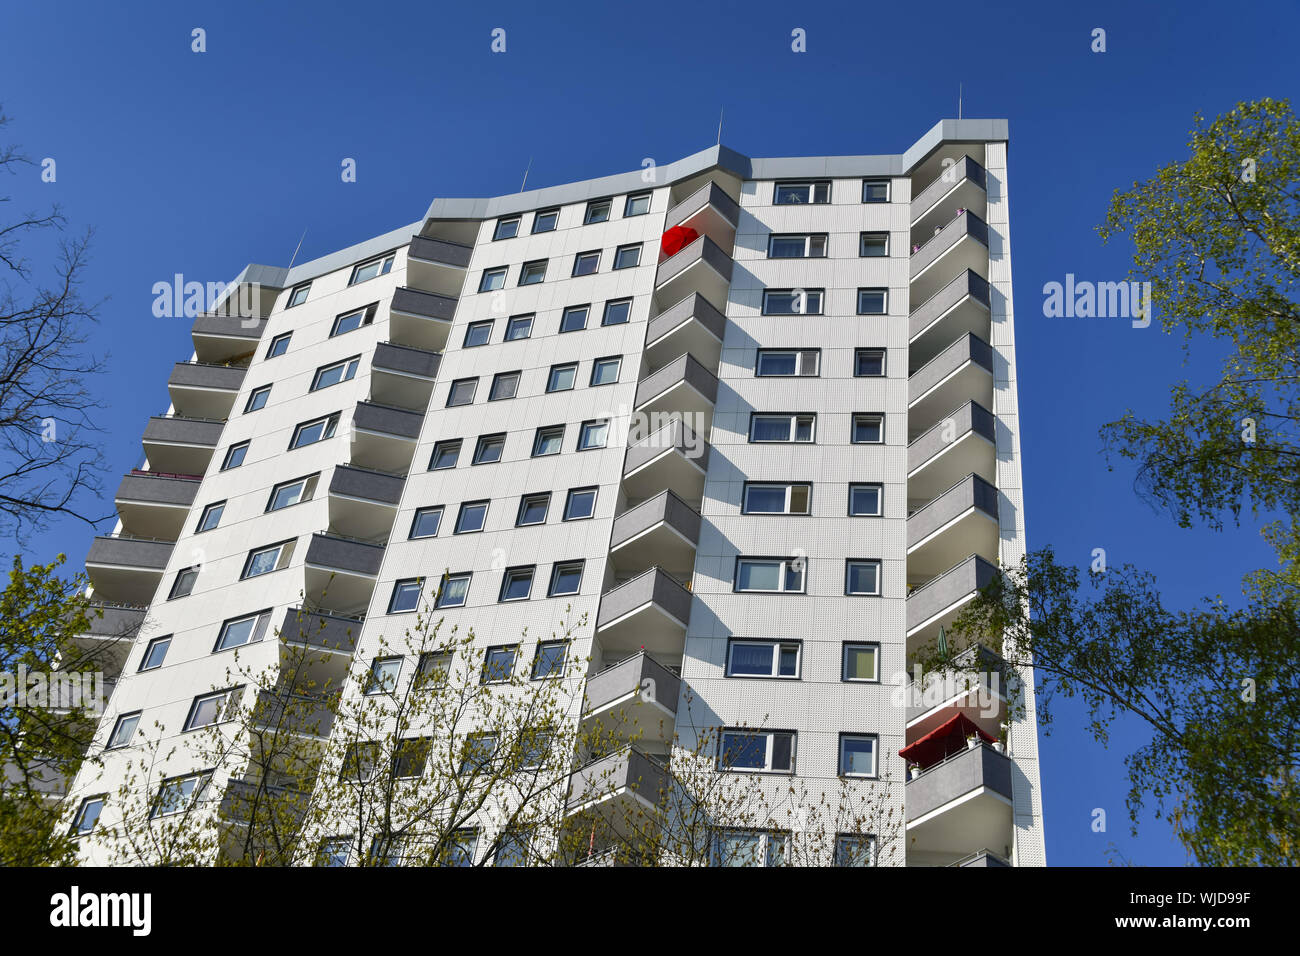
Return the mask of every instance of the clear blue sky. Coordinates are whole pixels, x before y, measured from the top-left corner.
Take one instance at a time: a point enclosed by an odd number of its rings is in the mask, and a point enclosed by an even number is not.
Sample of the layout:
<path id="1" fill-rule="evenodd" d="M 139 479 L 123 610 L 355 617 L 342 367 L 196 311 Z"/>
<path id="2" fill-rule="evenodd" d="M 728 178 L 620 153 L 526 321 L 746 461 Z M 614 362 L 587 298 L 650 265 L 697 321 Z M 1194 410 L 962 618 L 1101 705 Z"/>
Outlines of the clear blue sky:
<path id="1" fill-rule="evenodd" d="M 958 82 L 964 84 L 964 116 L 1010 119 L 1010 193 L 1027 523 L 1030 546 L 1050 544 L 1080 566 L 1101 546 L 1112 564 L 1133 562 L 1154 570 L 1172 604 L 1215 593 L 1238 599 L 1240 576 L 1271 557 L 1253 531 L 1179 530 L 1134 497 L 1130 469 L 1106 470 L 1096 428 L 1129 408 L 1155 414 L 1174 379 L 1189 374 L 1175 339 L 1116 320 L 1043 318 L 1041 289 L 1069 273 L 1096 280 L 1123 278 L 1130 250 L 1101 246 L 1094 231 L 1111 193 L 1183 154 L 1194 112 L 1217 116 L 1240 100 L 1300 94 L 1295 48 L 1300 13 L 1292 3 L 982 3 L 965 5 L 753 3 L 500 4 L 8 3 L 0 13 L 0 101 L 15 121 L 9 132 L 34 159 L 56 158 L 58 183 L 40 184 L 36 173 L 0 182 L 19 210 L 59 201 L 75 226 L 95 225 L 97 238 L 87 294 L 108 299 L 96 342 L 112 355 L 101 381 L 111 478 L 136 465 L 145 420 L 167 408 L 166 371 L 190 353 L 189 321 L 153 318 L 151 286 L 178 273 L 202 281 L 231 279 L 245 263 L 286 264 L 305 228 L 300 262 L 416 220 L 435 196 L 487 196 L 516 191 L 531 156 L 530 187 L 637 169 L 645 156 L 664 163 L 714 144 L 719 108 L 726 108 L 723 142 L 751 156 L 899 153 L 939 119 L 956 115 Z M 1063 708 L 1042 750 L 1048 860 L 1054 864 L 1102 865 L 1109 842 L 1137 864 L 1184 863 L 1166 824 L 1148 821 L 1133 839 L 1126 826 L 1123 754 L 1139 737 L 1122 729 L 1107 752 L 1090 741 L 1076 709 Z M 64 551 L 79 565 L 90 544 L 85 527 L 66 521 L 32 546 L 33 559 Z M 340 182 L 342 158 L 357 159 L 358 183 Z M 1108 811 L 1109 833 L 1091 832 L 1091 810 Z M 507 30 L 507 53 L 490 53 L 490 31 Z M 1090 52 L 1090 31 L 1107 30 L 1107 53 Z M 791 30 L 807 31 L 807 53 L 790 52 Z M 207 31 L 207 53 L 190 52 L 194 27 Z"/>

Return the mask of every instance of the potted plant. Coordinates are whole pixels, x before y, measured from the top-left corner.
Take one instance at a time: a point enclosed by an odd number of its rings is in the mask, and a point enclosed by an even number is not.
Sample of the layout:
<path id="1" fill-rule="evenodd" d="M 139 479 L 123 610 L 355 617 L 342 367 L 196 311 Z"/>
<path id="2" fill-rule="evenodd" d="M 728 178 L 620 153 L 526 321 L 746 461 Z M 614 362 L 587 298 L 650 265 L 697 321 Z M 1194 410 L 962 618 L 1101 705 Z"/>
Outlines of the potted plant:
<path id="1" fill-rule="evenodd" d="M 970 734 L 966 736 L 967 750 L 974 750 L 978 745 L 980 741 L 979 735 L 975 734 Z"/>
<path id="2" fill-rule="evenodd" d="M 922 774 L 922 766 L 918 763 L 912 763 L 909 765 L 910 779 L 916 779 Z"/>
<path id="3" fill-rule="evenodd" d="M 995 751 L 1001 754 L 1005 754 L 1006 750 L 1006 741 L 1009 729 L 1009 723 L 1003 722 L 1000 726 L 1000 732 L 999 739 L 993 744 Z"/>

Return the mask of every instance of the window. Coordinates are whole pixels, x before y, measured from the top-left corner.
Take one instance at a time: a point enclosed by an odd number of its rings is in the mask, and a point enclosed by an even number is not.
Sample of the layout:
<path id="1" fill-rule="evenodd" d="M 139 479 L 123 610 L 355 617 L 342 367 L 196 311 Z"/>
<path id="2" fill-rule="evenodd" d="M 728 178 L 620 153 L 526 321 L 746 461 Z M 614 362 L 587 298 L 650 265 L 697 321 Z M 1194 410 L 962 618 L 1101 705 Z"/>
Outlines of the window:
<path id="1" fill-rule="evenodd" d="M 742 514 L 767 514 L 806 515 L 810 513 L 811 483 L 768 483 L 748 482 L 744 485 L 742 501 Z"/>
<path id="2" fill-rule="evenodd" d="M 651 193 L 645 193 L 643 194 L 631 195 L 626 198 L 625 203 L 624 218 L 648 214 L 650 210 L 651 200 Z"/>
<path id="3" fill-rule="evenodd" d="M 429 470 L 437 470 L 455 468 L 463 442 L 459 439 L 442 441 L 435 444 L 430 460 Z"/>
<path id="4" fill-rule="evenodd" d="M 265 406 L 271 390 L 271 386 L 267 385 L 254 389 L 250 394 L 246 402 L 244 412 L 248 413 L 259 410 Z"/>
<path id="5" fill-rule="evenodd" d="M 249 441 L 244 441 L 230 446 L 223 460 L 221 468 L 222 471 L 228 470 L 239 467 L 244 462 L 250 443 Z"/>
<path id="6" fill-rule="evenodd" d="M 427 652 L 420 655 L 414 679 L 415 686 L 422 686 L 433 681 L 445 682 L 449 675 L 453 657 L 452 652 Z"/>
<path id="7" fill-rule="evenodd" d="M 595 274 L 598 270 L 600 255 L 600 250 L 581 252 L 576 255 L 572 273 L 572 277 L 577 277 Z"/>
<path id="8" fill-rule="evenodd" d="M 432 746 L 432 740 L 426 736 L 418 738 L 401 738 L 396 745 L 393 761 L 393 777 L 398 778 L 416 778 L 423 774 Z"/>
<path id="9" fill-rule="evenodd" d="M 881 564 L 879 560 L 861 560 L 849 559 L 846 563 L 846 580 L 845 591 L 846 595 L 879 596 L 881 592 L 880 583 Z"/>
<path id="10" fill-rule="evenodd" d="M 366 695 L 391 694 L 395 692 L 400 675 L 403 659 L 399 655 L 373 659 L 364 692 Z"/>
<path id="11" fill-rule="evenodd" d="M 490 647 L 486 650 L 481 680 L 482 684 L 508 681 L 513 673 L 518 652 L 518 644 L 504 646 Z"/>
<path id="12" fill-rule="evenodd" d="M 279 335 L 273 338 L 270 343 L 267 354 L 267 359 L 278 357 L 286 353 L 291 340 L 292 332 Z"/>
<path id="13" fill-rule="evenodd" d="M 718 831 L 714 838 L 712 866 L 733 867 L 772 867 L 785 865 L 788 834 L 725 829 Z"/>
<path id="14" fill-rule="evenodd" d="M 462 760 L 460 770 L 460 775 L 471 775 L 480 773 L 487 769 L 495 755 L 497 747 L 497 734 L 482 732 L 476 732 L 467 735 L 462 752 Z"/>
<path id="15" fill-rule="evenodd" d="M 128 746 L 138 726 L 141 715 L 140 711 L 121 715 L 117 720 L 105 748 L 110 750 Z"/>
<path id="16" fill-rule="evenodd" d="M 497 463 L 502 459 L 505 439 L 505 433 L 481 436 L 478 440 L 473 459 L 473 464 Z"/>
<path id="17" fill-rule="evenodd" d="M 564 512 L 563 520 L 576 520 L 589 518 L 593 517 L 597 491 L 596 487 L 570 489 L 568 493 Z"/>
<path id="18" fill-rule="evenodd" d="M 521 268 L 518 286 L 524 286 L 542 283 L 545 277 L 547 266 L 547 260 L 535 260 L 529 262 L 525 262 Z"/>
<path id="19" fill-rule="evenodd" d="M 496 224 L 493 236 L 493 241 L 517 237 L 521 220 L 519 216 L 514 217 L 499 219 Z"/>
<path id="20" fill-rule="evenodd" d="M 299 305 L 306 301 L 310 292 L 311 282 L 307 282 L 294 287 L 291 291 L 289 299 L 286 308 L 291 308 Z"/>
<path id="21" fill-rule="evenodd" d="M 851 682 L 879 682 L 878 662 L 879 658 L 879 645 L 874 643 L 845 642 L 842 646 L 842 681 Z"/>
<path id="22" fill-rule="evenodd" d="M 561 425 L 544 427 L 537 429 L 533 448 L 532 457 L 537 457 L 558 454 L 561 450 L 565 428 Z"/>
<path id="23" fill-rule="evenodd" d="M 478 291 L 481 293 L 495 291 L 502 289 L 505 283 L 507 272 L 507 267 L 495 267 L 497 268 L 487 269 L 482 273 Z"/>
<path id="24" fill-rule="evenodd" d="M 447 399 L 447 407 L 456 407 L 471 404 L 474 399 L 478 378 L 464 378 L 452 382 Z"/>
<path id="25" fill-rule="evenodd" d="M 214 725 L 232 717 L 242 688 L 234 688 L 196 697 L 193 702 L 184 727 L 185 732 Z"/>
<path id="26" fill-rule="evenodd" d="M 524 315 L 508 318 L 504 341 L 513 341 L 525 339 L 530 337 L 533 320 L 533 315 Z"/>
<path id="27" fill-rule="evenodd" d="M 875 865 L 875 837 L 853 834 L 841 834 L 836 837 L 834 856 L 834 865 L 838 867 L 867 867 Z"/>
<path id="28" fill-rule="evenodd" d="M 792 315 L 801 314 L 818 315 L 822 313 L 823 289 L 786 289 L 784 290 L 767 290 L 763 292 L 762 315 Z"/>
<path id="29" fill-rule="evenodd" d="M 73 821 L 72 830 L 72 836 L 83 836 L 93 831 L 102 812 L 106 798 L 102 796 L 85 798 L 81 803 Z"/>
<path id="30" fill-rule="evenodd" d="M 590 384 L 593 387 L 617 383 L 619 377 L 621 365 L 621 357 L 600 358 L 593 361 Z"/>
<path id="31" fill-rule="evenodd" d="M 640 263 L 642 244 L 638 243 L 619 246 L 616 250 L 613 266 L 613 270 L 618 270 L 637 267 Z"/>
<path id="32" fill-rule="evenodd" d="M 158 817 L 178 814 L 187 811 L 202 798 L 211 774 L 206 772 L 180 777 L 165 779 L 161 785 L 157 801 L 152 809 L 151 816 Z"/>
<path id="33" fill-rule="evenodd" d="M 816 377 L 819 373 L 819 364 L 820 350 L 814 349 L 795 350 L 791 349 L 759 349 L 756 355 L 755 374 L 760 377 L 799 376 Z"/>
<path id="34" fill-rule="evenodd" d="M 315 374 L 310 391 L 316 391 L 354 378 L 360 361 L 360 356 L 355 356 L 346 360 L 319 368 Z"/>
<path id="35" fill-rule="evenodd" d="M 728 645 L 726 677 L 765 677 L 789 679 L 799 679 L 801 670 L 801 644 L 796 641 L 771 641 L 731 640 Z"/>
<path id="36" fill-rule="evenodd" d="M 199 568 L 197 566 L 181 569 L 177 574 L 169 595 L 169 600 L 187 596 L 191 594 L 199 573 Z"/>
<path id="37" fill-rule="evenodd" d="M 589 311 L 589 305 L 572 306 L 565 309 L 562 314 L 559 332 L 564 333 L 585 329 Z"/>
<path id="38" fill-rule="evenodd" d="M 608 220 L 611 212 L 611 199 L 602 199 L 589 202 L 587 205 L 583 221 L 584 225 L 604 222 Z"/>
<path id="39" fill-rule="evenodd" d="M 531 673 L 531 678 L 535 680 L 545 678 L 562 676 L 567 655 L 568 641 L 554 641 L 538 643 Z"/>
<path id="40" fill-rule="evenodd" d="M 737 558 L 734 591 L 741 592 L 787 593 L 803 593 L 805 589 L 804 563 L 802 559 L 789 558 Z"/>
<path id="41" fill-rule="evenodd" d="M 574 562 L 557 563 L 553 569 L 548 593 L 549 597 L 579 594 L 584 566 L 584 561 L 572 561 Z"/>
<path id="42" fill-rule="evenodd" d="M 608 420 L 584 422 L 581 427 L 577 450 L 581 451 L 602 448 L 606 446 L 608 431 Z"/>
<path id="43" fill-rule="evenodd" d="M 860 377 L 879 377 L 885 374 L 886 349 L 881 348 L 860 348 L 855 350 L 854 363 L 854 375 Z"/>
<path id="44" fill-rule="evenodd" d="M 522 497 L 516 522 L 517 526 L 535 525 L 545 523 L 549 507 L 550 493 L 540 493 Z"/>
<path id="45" fill-rule="evenodd" d="M 395 255 L 390 253 L 358 265 L 354 268 L 349 282 L 349 286 L 358 284 L 381 275 L 388 275 L 394 263 Z"/>
<path id="46" fill-rule="evenodd" d="M 391 595 L 387 613 L 391 614 L 412 611 L 418 607 L 424 583 L 424 578 L 411 578 L 395 581 Z"/>
<path id="47" fill-rule="evenodd" d="M 887 290 L 882 288 L 858 289 L 858 299 L 857 314 L 862 315 L 882 315 L 887 313 Z"/>
<path id="48" fill-rule="evenodd" d="M 548 232 L 556 229 L 558 220 L 559 208 L 554 209 L 540 210 L 535 213 L 532 228 L 532 234 Z"/>
<path id="49" fill-rule="evenodd" d="M 379 745 L 375 742 L 363 742 L 358 744 L 349 744 L 345 752 L 340 777 L 355 782 L 365 782 L 372 779 L 379 763 Z"/>
<path id="50" fill-rule="evenodd" d="M 889 234 L 885 232 L 862 232 L 860 236 L 860 248 L 859 253 L 860 257 L 888 257 L 888 247 Z"/>
<path id="51" fill-rule="evenodd" d="M 576 383 L 577 363 L 551 366 L 546 392 L 553 392 L 573 389 Z"/>
<path id="52" fill-rule="evenodd" d="M 535 569 L 534 565 L 526 567 L 509 568 L 505 571 L 498 601 L 503 602 L 527 600 L 530 595 Z"/>
<path id="53" fill-rule="evenodd" d="M 883 443 L 884 416 L 877 413 L 854 413 L 852 420 L 851 443 Z"/>
<path id="54" fill-rule="evenodd" d="M 295 430 L 289 448 L 291 450 L 334 437 L 339 418 L 339 412 L 324 418 L 318 419 L 298 425 Z"/>
<path id="55" fill-rule="evenodd" d="M 170 645 L 171 635 L 151 640 L 147 646 L 139 668 L 140 671 L 148 671 L 162 666 Z"/>
<path id="56" fill-rule="evenodd" d="M 469 323 L 466 328 L 463 343 L 463 348 L 468 348 L 486 345 L 490 340 L 493 323 L 491 320 Z"/>
<path id="57" fill-rule="evenodd" d="M 773 234 L 769 237 L 768 258 L 818 258 L 827 256 L 828 234 Z"/>
<path id="58" fill-rule="evenodd" d="M 274 486 L 265 511 L 270 512 L 280 510 L 302 502 L 311 500 L 314 494 L 319 475 L 315 474 Z"/>
<path id="59" fill-rule="evenodd" d="M 760 442 L 813 442 L 815 430 L 815 415 L 808 413 L 751 413 L 749 441 L 753 443 Z"/>
<path id="60" fill-rule="evenodd" d="M 497 867 L 519 867 L 526 866 L 529 858 L 530 842 L 530 837 L 527 831 L 515 828 L 507 828 L 500 838 L 493 865 Z"/>
<path id="61" fill-rule="evenodd" d="M 721 733 L 719 744 L 718 768 L 722 770 L 746 771 L 793 772 L 795 733 L 790 731 L 726 730 Z"/>
<path id="62" fill-rule="evenodd" d="M 864 179 L 862 186 L 862 203 L 881 203 L 889 201 L 889 193 L 890 181 L 886 179 Z"/>
<path id="63" fill-rule="evenodd" d="M 213 529 L 218 526 L 224 511 L 226 500 L 207 505 L 203 510 L 195 533 L 202 533 Z"/>
<path id="64" fill-rule="evenodd" d="M 791 204 L 825 204 L 830 202 L 831 184 L 829 180 L 815 180 L 813 181 L 798 181 L 776 182 L 774 192 L 774 204 L 778 205 Z"/>
<path id="65" fill-rule="evenodd" d="M 332 337 L 347 333 L 365 325 L 371 325 L 377 311 L 378 303 L 372 303 L 364 308 L 341 314 L 335 320 L 330 335 Z"/>
<path id="66" fill-rule="evenodd" d="M 415 513 L 412 522 L 409 537 L 413 539 L 431 537 L 436 537 L 444 510 L 441 506 L 418 509 Z"/>
<path id="67" fill-rule="evenodd" d="M 295 540 L 290 540 L 250 551 L 240 580 L 258 576 L 282 569 L 288 565 L 293 555 Z"/>
<path id="68" fill-rule="evenodd" d="M 849 486 L 849 506 L 848 515 L 853 516 L 882 516 L 882 508 L 883 486 L 875 483 L 854 483 Z"/>
<path id="69" fill-rule="evenodd" d="M 876 777 L 876 749 L 877 739 L 875 735 L 862 735 L 840 734 L 839 774 L 843 776 Z"/>
<path id="70" fill-rule="evenodd" d="M 465 605 L 472 575 L 470 572 L 448 575 L 443 578 L 442 586 L 434 602 L 435 608 L 460 607 Z"/>
<path id="71" fill-rule="evenodd" d="M 622 324 L 629 321 L 632 299 L 622 299 L 606 302 L 604 309 L 602 321 L 603 326 Z"/>
<path id="72" fill-rule="evenodd" d="M 350 838 L 340 838 L 323 840 L 317 852 L 316 866 L 325 867 L 346 867 L 350 858 L 352 842 Z"/>
<path id="73" fill-rule="evenodd" d="M 461 503 L 454 532 L 455 534 L 478 532 L 483 529 L 489 504 L 487 500 Z"/>
<path id="74" fill-rule="evenodd" d="M 214 653 L 236 647 L 259 642 L 264 638 L 271 616 L 271 611 L 263 611 L 230 620 L 224 622 L 214 649 Z"/>

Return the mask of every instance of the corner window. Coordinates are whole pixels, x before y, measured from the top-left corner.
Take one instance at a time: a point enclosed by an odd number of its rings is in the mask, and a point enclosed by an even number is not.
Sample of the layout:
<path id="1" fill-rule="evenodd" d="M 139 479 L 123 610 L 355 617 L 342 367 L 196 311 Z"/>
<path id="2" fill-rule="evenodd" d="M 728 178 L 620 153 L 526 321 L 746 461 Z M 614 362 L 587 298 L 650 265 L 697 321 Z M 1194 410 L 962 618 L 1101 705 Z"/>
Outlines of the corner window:
<path id="1" fill-rule="evenodd" d="M 607 199 L 601 199 L 588 203 L 583 220 L 584 224 L 594 224 L 608 221 L 611 209 L 611 200 Z"/>
<path id="2" fill-rule="evenodd" d="M 493 241 L 512 238 L 518 235 L 520 223 L 520 217 L 516 216 L 508 218 L 499 219 L 496 224 L 493 235 Z"/>
<path id="3" fill-rule="evenodd" d="M 849 516 L 873 516 L 878 517 L 882 515 L 883 485 L 876 483 L 851 483 L 849 487 L 849 499 L 848 512 Z"/>
<path id="4" fill-rule="evenodd" d="M 887 311 L 887 290 L 882 288 L 866 288 L 858 290 L 858 297 L 857 314 L 862 315 L 884 315 Z"/>
<path id="5" fill-rule="evenodd" d="M 815 180 L 813 181 L 793 181 L 777 182 L 774 187 L 774 205 L 810 204 L 825 204 L 830 202 L 831 184 L 830 180 Z"/>
<path id="6" fill-rule="evenodd" d="M 762 315 L 821 315 L 822 311 L 823 289 L 785 289 L 783 290 L 767 290 L 763 292 Z"/>
<path id="7" fill-rule="evenodd" d="M 806 515 L 810 513 L 811 484 L 802 482 L 780 483 L 746 482 L 742 494 L 742 514 Z"/>
<path id="8" fill-rule="evenodd" d="M 731 771 L 766 772 L 793 772 L 796 733 L 789 731 L 774 731 L 735 729 L 723 731 L 719 738 L 718 770 Z"/>
<path id="9" fill-rule="evenodd" d="M 599 249 L 595 251 L 583 252 L 576 255 L 572 273 L 573 278 L 594 274 L 598 271 L 600 255 Z"/>
<path id="10" fill-rule="evenodd" d="M 801 667 L 801 644 L 796 641 L 761 641 L 736 639 L 728 642 L 728 649 L 726 677 L 765 677 L 789 679 L 799 679 Z"/>
<path id="11" fill-rule="evenodd" d="M 805 569 L 806 559 L 790 558 L 737 558 L 734 587 L 737 592 L 772 593 L 805 593 Z"/>
<path id="12" fill-rule="evenodd" d="M 820 350 L 814 349 L 759 349 L 756 354 L 755 375 L 761 377 L 816 377 L 819 373 Z"/>
<path id="13" fill-rule="evenodd" d="M 377 258 L 358 265 L 354 268 L 349 282 L 349 286 L 358 284 L 381 275 L 387 275 L 391 271 L 395 257 L 394 253 Z"/>
<path id="14" fill-rule="evenodd" d="M 845 594 L 853 596 L 879 596 L 881 592 L 881 564 L 879 560 L 861 560 L 849 559 L 846 563 L 846 575 Z"/>

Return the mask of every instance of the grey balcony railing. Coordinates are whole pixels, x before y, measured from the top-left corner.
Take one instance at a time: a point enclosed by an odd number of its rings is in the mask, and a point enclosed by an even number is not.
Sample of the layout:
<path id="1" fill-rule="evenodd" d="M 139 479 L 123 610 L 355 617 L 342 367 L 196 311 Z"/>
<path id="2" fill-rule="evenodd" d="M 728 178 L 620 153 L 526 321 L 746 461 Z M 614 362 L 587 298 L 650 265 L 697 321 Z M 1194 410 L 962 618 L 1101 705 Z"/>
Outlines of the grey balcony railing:
<path id="1" fill-rule="evenodd" d="M 987 849 L 981 849 L 947 865 L 954 867 L 1012 867 L 1011 863 L 999 854 Z"/>
<path id="2" fill-rule="evenodd" d="M 636 537 L 646 530 L 662 522 L 672 528 L 693 544 L 698 544 L 702 516 L 669 489 L 616 516 L 614 521 L 610 544 L 611 550 Z"/>
<path id="3" fill-rule="evenodd" d="M 596 760 L 572 773 L 569 802 L 571 806 L 595 801 L 629 790 L 652 805 L 659 805 L 668 791 L 669 777 L 667 770 L 636 749 L 630 747 Z"/>
<path id="4" fill-rule="evenodd" d="M 107 603 L 92 603 L 86 611 L 87 624 L 86 633 L 96 637 L 117 639 L 122 638 L 134 638 L 143 624 L 147 611 L 145 607 Z"/>
<path id="5" fill-rule="evenodd" d="M 288 608 L 281 623 L 280 638 L 282 642 L 352 655 L 364 622 L 360 619 L 348 618 L 302 608 Z"/>
<path id="6" fill-rule="evenodd" d="M 275 728 L 291 734 L 318 737 L 327 737 L 334 717 L 334 708 L 328 700 L 261 688 L 257 694 L 253 716 L 257 726 Z"/>
<path id="7" fill-rule="evenodd" d="M 706 184 L 669 209 L 665 222 L 665 229 L 679 224 L 693 214 L 708 205 L 714 206 L 727 222 L 734 227 L 738 225 L 740 212 L 740 205 L 719 186 L 715 182 L 711 181 Z"/>
<path id="8" fill-rule="evenodd" d="M 969 236 L 988 248 L 988 228 L 986 223 L 974 213 L 967 211 L 956 217 L 943 227 L 939 234 L 934 236 L 911 256 L 910 275 L 914 278 L 962 239 Z"/>
<path id="9" fill-rule="evenodd" d="M 427 378 L 436 378 L 442 356 L 436 352 L 385 342 L 377 344 L 372 361 L 372 369 L 392 371 Z"/>
<path id="10" fill-rule="evenodd" d="M 614 702 L 638 694 L 674 713 L 677 707 L 680 687 L 680 677 L 644 653 L 639 653 L 607 668 L 589 678 L 586 685 L 586 701 L 584 713 L 591 713 L 600 710 Z"/>
<path id="11" fill-rule="evenodd" d="M 725 281 L 730 282 L 734 262 L 709 236 L 700 236 L 688 246 L 675 254 L 660 265 L 656 276 L 656 287 L 661 286 L 681 274 L 690 267 L 702 262 L 714 269 Z"/>
<path id="12" fill-rule="evenodd" d="M 463 268 L 468 266 L 472 252 L 471 247 L 443 240 L 417 236 L 413 236 L 408 251 L 408 258 L 416 260 Z"/>
<path id="13" fill-rule="evenodd" d="M 645 605 L 655 604 L 675 619 L 684 623 L 689 619 L 692 597 L 690 592 L 665 572 L 655 567 L 602 594 L 597 620 L 598 629 Z"/>
<path id="14" fill-rule="evenodd" d="M 993 414 L 975 401 L 966 403 L 940 422 L 909 443 L 908 450 L 908 472 L 913 472 L 954 442 L 970 432 L 980 435 L 991 443 L 995 441 L 995 420 Z"/>
<path id="15" fill-rule="evenodd" d="M 668 424 L 647 436 L 639 442 L 628 447 L 625 461 L 624 474 L 629 474 L 669 450 L 695 462 L 702 470 L 707 470 L 710 451 L 710 445 L 680 419 L 675 419 Z"/>
<path id="16" fill-rule="evenodd" d="M 927 211 L 943 196 L 964 180 L 969 180 L 982 189 L 987 189 L 987 175 L 985 169 L 971 157 L 963 156 L 961 160 L 946 168 L 912 200 L 912 219 L 917 219 Z"/>
<path id="17" fill-rule="evenodd" d="M 966 333 L 908 377 L 909 402 L 914 402 L 932 388 L 968 362 L 973 362 L 993 374 L 993 352 L 990 344 L 971 333 Z"/>
<path id="18" fill-rule="evenodd" d="M 986 788 L 1010 800 L 1012 796 L 1011 766 L 1009 758 L 982 744 L 957 754 L 929 768 L 918 777 L 907 781 L 905 791 L 906 819 L 910 821 L 920 818 L 962 796 L 980 788 Z M 1012 813 L 1008 806 L 1006 814 Z"/>
<path id="19" fill-rule="evenodd" d="M 143 442 L 148 443 L 169 443 L 213 447 L 218 444 L 223 427 L 222 421 L 176 416 L 155 416 L 150 418 L 143 435 Z"/>
<path id="20" fill-rule="evenodd" d="M 457 303 L 457 298 L 435 294 L 405 287 L 399 287 L 394 292 L 390 308 L 393 312 L 450 322 L 453 318 Z"/>
<path id="21" fill-rule="evenodd" d="M 367 402 L 359 402 L 355 409 L 353 420 L 353 428 L 412 439 L 418 438 L 424 415 L 420 412 Z"/>
<path id="22" fill-rule="evenodd" d="M 295 827 L 306 814 L 310 798 L 309 794 L 283 787 L 276 787 L 239 779 L 231 779 L 227 783 L 218 806 L 220 816 L 231 821 L 247 821 L 256 816 L 262 826 L 270 826 L 274 820 L 286 828 Z"/>
<path id="23" fill-rule="evenodd" d="M 646 336 L 646 346 L 651 345 L 681 325 L 693 319 L 697 321 L 721 342 L 725 336 L 726 318 L 700 293 L 692 293 L 680 301 L 649 321 Z"/>
<path id="24" fill-rule="evenodd" d="M 337 465 L 333 473 L 329 488 L 329 494 L 391 504 L 399 503 L 404 483 L 404 479 L 383 472 L 366 469 L 351 465 Z"/>
<path id="25" fill-rule="evenodd" d="M 231 316 L 215 314 L 201 314 L 196 317 L 192 327 L 192 334 L 242 338 L 250 339 L 250 344 L 260 338 L 266 326 L 266 319 L 254 319 L 237 316 Z"/>
<path id="26" fill-rule="evenodd" d="M 166 566 L 171 553 L 175 546 L 174 542 L 157 539 L 132 537 L 127 535 L 105 535 L 94 538 L 85 564 L 139 568 L 143 570 L 162 571 Z"/>
<path id="27" fill-rule="evenodd" d="M 906 599 L 906 625 L 909 631 L 934 617 L 961 600 L 979 591 L 993 581 L 998 573 L 997 567 L 979 555 L 970 555 L 949 570 L 909 593 Z"/>
<path id="28" fill-rule="evenodd" d="M 716 402 L 718 383 L 717 377 L 692 356 L 687 353 L 680 356 L 656 371 L 649 374 L 639 382 L 635 397 L 635 406 L 640 407 L 674 386 L 684 383 L 692 387 L 711 403 Z"/>
<path id="29" fill-rule="evenodd" d="M 235 365 L 222 365 L 191 362 L 178 362 L 174 367 L 168 382 L 170 386 L 238 391 L 247 371 L 246 367 Z"/>
<path id="30" fill-rule="evenodd" d="M 914 338 L 964 298 L 968 296 L 982 304 L 986 309 L 990 307 L 989 283 L 974 272 L 968 269 L 918 306 L 911 314 L 909 321 L 909 338 Z"/>
<path id="31" fill-rule="evenodd" d="M 326 533 L 317 533 L 312 535 L 305 559 L 307 565 L 371 576 L 377 576 L 384 551 L 384 546 Z"/>
<path id="32" fill-rule="evenodd" d="M 186 478 L 166 476 L 154 476 L 144 473 L 136 472 L 125 476 L 120 483 L 115 495 L 115 500 L 187 506 L 193 504 L 200 482 L 198 478 Z"/>
<path id="33" fill-rule="evenodd" d="M 907 540 L 909 549 L 972 508 L 982 511 L 996 522 L 998 518 L 998 493 L 995 487 L 977 475 L 970 474 L 933 500 L 910 515 L 907 520 Z"/>

